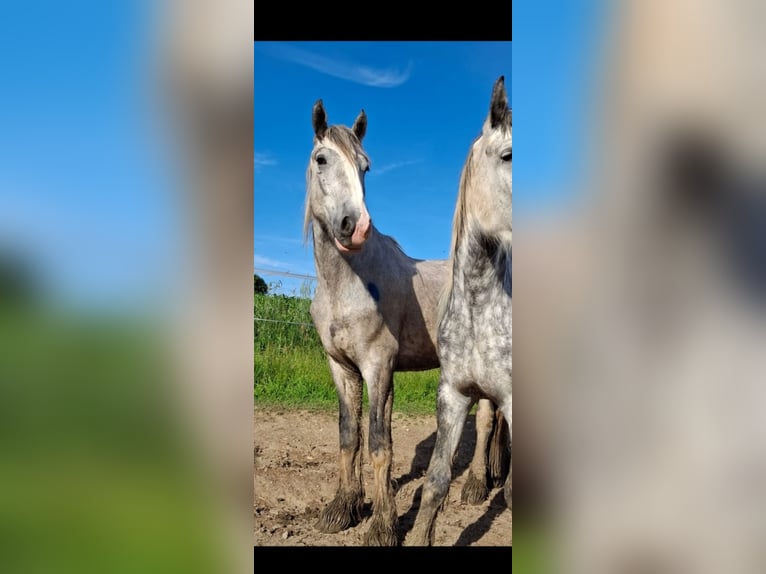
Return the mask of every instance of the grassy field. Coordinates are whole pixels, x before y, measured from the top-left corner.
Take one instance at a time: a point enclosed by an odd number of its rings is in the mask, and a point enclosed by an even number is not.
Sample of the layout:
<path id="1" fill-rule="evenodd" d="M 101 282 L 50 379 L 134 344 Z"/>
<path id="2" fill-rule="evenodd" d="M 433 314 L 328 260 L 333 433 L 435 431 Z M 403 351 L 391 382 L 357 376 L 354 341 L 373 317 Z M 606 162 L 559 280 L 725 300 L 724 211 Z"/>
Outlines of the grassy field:
<path id="1" fill-rule="evenodd" d="M 3 454 L 0 460 L 0 570 L 7 572 L 217 572 L 226 570 L 227 560 L 217 527 L 217 501 L 210 496 L 208 470 L 198 463 L 204 458 L 193 455 L 200 447 L 178 415 L 176 385 L 169 379 L 168 345 L 151 319 L 58 311 L 54 309 L 4 307 L 0 295 L 0 450 Z"/>
<path id="2" fill-rule="evenodd" d="M 266 295 L 254 294 L 254 400 L 256 404 L 276 404 L 333 410 L 337 409 L 338 400 L 325 354 L 309 314 L 310 299 L 280 295 Z M 394 411 L 415 414 L 430 414 L 435 412 L 439 370 L 419 372 L 394 373 Z M 364 400 L 367 406 L 367 394 L 365 389 Z"/>

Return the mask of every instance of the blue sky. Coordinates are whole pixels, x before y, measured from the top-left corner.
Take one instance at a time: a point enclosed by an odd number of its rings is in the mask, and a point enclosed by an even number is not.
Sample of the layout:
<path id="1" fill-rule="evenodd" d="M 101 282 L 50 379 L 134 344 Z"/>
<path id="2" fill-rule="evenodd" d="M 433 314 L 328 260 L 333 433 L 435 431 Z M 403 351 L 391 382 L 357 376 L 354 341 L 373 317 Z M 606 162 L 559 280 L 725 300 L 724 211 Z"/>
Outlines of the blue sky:
<path id="1" fill-rule="evenodd" d="M 311 144 L 311 108 L 316 98 L 323 98 L 331 122 L 350 124 L 363 106 L 370 120 L 365 145 L 373 163 L 368 179 L 368 207 L 378 229 L 397 238 L 410 255 L 422 258 L 446 258 L 459 171 L 486 114 L 492 82 L 504 73 L 514 111 L 514 219 L 518 227 L 534 209 L 551 209 L 562 204 L 563 189 L 571 183 L 582 133 L 583 63 L 591 54 L 597 0 L 587 0 L 574 9 L 571 3 L 548 1 L 518 4 L 513 9 L 513 42 L 411 42 L 254 44 L 254 266 L 313 275 L 311 247 L 302 245 L 302 214 L 305 191 L 304 173 Z M 173 171 L 173 152 L 154 102 L 157 12 L 150 3 L 77 0 L 69 3 L 10 3 L 0 21 L 0 66 L 4 84 L 0 96 L 0 246 L 15 248 L 29 257 L 62 298 L 89 301 L 118 299 L 156 290 L 158 278 L 172 273 L 178 247 L 171 242 L 180 217 Z"/>
<path id="2" fill-rule="evenodd" d="M 118 301 L 153 293 L 159 277 L 169 268 L 171 228 L 175 210 L 168 194 L 167 150 L 150 89 L 154 15 L 145 2 L 102 2 L 77 0 L 65 3 L 11 3 L 4 7 L 0 25 L 0 65 L 3 86 L 0 97 L 0 247 L 23 253 L 60 299 L 77 304 Z"/>
<path id="3" fill-rule="evenodd" d="M 254 118 L 254 267 L 311 275 L 315 273 L 311 244 L 302 244 L 302 231 L 306 167 L 312 144 L 311 110 L 316 99 L 323 99 L 329 122 L 351 125 L 363 107 L 368 117 L 368 128 L 363 144 L 373 163 L 367 178 L 367 207 L 378 230 L 396 238 L 409 255 L 419 258 L 447 258 L 459 175 L 471 142 L 478 135 L 487 113 L 492 86 L 498 76 L 504 75 L 511 105 L 513 85 L 511 42 L 256 42 L 254 55 L 255 91 Z M 288 293 L 302 282 L 260 273 L 267 282 L 280 281 Z"/>
<path id="4" fill-rule="evenodd" d="M 608 3 L 603 0 L 580 0 L 576 2 L 563 2 L 559 0 L 538 0 L 534 2 L 517 2 L 513 9 L 514 65 L 514 193 L 513 202 L 516 239 L 526 222 L 535 222 L 535 216 L 567 211 L 578 198 L 588 174 L 587 153 L 589 139 L 593 133 L 591 118 L 598 113 L 593 95 L 600 93 L 597 83 L 601 62 Z"/>

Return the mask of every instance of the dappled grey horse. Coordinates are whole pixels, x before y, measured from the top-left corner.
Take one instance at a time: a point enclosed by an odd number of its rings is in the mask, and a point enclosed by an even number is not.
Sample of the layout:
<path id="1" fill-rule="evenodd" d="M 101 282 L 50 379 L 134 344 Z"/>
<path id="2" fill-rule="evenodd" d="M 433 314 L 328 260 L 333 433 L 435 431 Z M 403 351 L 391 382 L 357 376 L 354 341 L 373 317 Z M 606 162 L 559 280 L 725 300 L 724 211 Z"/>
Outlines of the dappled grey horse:
<path id="1" fill-rule="evenodd" d="M 452 478 L 452 463 L 469 409 L 480 399 L 491 399 L 500 409 L 508 424 L 508 450 L 510 446 L 512 410 L 512 120 L 502 75 L 493 87 L 489 112 L 479 137 L 473 142 L 461 175 L 458 197 L 453 223 L 449 276 L 440 306 L 438 333 L 438 349 L 441 371 L 438 393 L 436 442 L 428 470 L 415 523 L 406 541 L 408 545 L 433 545 L 436 514 L 447 496 Z M 511 508 L 512 480 L 510 471 L 503 486 L 506 504 Z"/>
<path id="2" fill-rule="evenodd" d="M 312 235 L 317 279 L 315 295 L 311 304 L 311 315 L 329 360 L 329 365 L 339 398 L 339 484 L 334 498 L 321 512 L 316 528 L 325 532 L 338 532 L 361 522 L 365 492 L 362 477 L 362 414 L 363 380 L 367 385 L 369 404 L 369 430 L 368 445 L 374 479 L 371 522 L 364 538 L 367 545 L 398 545 L 398 517 L 391 480 L 392 448 L 391 422 L 394 372 L 432 369 L 440 366 L 435 344 L 439 296 L 449 272 L 447 260 L 418 260 L 407 256 L 393 238 L 379 232 L 373 224 L 365 204 L 365 176 L 371 164 L 361 144 L 367 128 L 367 117 L 362 109 L 352 127 L 329 125 L 322 101 L 318 99 L 313 109 L 314 144 L 307 170 L 307 192 L 304 223 L 305 236 Z M 482 424 L 477 442 L 472 468 L 485 480 L 486 453 L 494 407 L 488 402 L 480 406 Z M 483 495 L 473 493 L 474 500 Z"/>

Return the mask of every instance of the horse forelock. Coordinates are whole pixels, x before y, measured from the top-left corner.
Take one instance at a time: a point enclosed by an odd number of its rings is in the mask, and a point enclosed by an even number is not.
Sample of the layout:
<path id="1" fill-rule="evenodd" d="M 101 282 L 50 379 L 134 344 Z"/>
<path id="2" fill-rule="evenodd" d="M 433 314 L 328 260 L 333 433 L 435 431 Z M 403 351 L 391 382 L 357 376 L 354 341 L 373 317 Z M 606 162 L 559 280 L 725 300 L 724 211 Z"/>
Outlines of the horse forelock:
<path id="1" fill-rule="evenodd" d="M 339 125 L 332 125 L 327 128 L 322 138 L 318 139 L 315 135 L 314 142 L 314 149 L 320 143 L 327 140 L 335 147 L 352 163 L 357 164 L 357 156 L 361 155 L 370 163 L 369 158 L 363 148 L 360 141 L 351 129 L 345 126 Z M 306 192 L 304 214 L 304 220 L 303 237 L 304 243 L 308 241 L 312 220 L 311 207 L 313 163 L 310 159 L 306 172 Z"/>
<path id="2" fill-rule="evenodd" d="M 356 163 L 358 154 L 368 158 L 359 140 L 350 128 L 340 125 L 334 125 L 329 127 L 324 138 L 328 140 L 340 149 L 340 150 L 349 161 Z"/>

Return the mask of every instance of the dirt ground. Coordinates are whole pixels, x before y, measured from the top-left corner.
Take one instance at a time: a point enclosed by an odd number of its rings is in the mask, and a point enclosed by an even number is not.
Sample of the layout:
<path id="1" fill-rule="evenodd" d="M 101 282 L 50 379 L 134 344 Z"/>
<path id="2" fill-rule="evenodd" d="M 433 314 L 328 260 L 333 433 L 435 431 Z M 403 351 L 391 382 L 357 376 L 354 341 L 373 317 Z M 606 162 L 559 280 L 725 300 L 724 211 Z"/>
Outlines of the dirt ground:
<path id="1" fill-rule="evenodd" d="M 324 534 L 313 528 L 321 509 L 331 500 L 337 487 L 338 471 L 338 413 L 284 410 L 256 407 L 254 415 L 254 546 L 362 546 L 369 514 L 355 527 L 336 534 Z M 482 505 L 472 506 L 460 503 L 460 495 L 475 442 L 474 416 L 470 414 L 455 462 L 454 478 L 446 507 L 436 518 L 435 546 L 512 546 L 512 511 L 505 506 L 502 488 L 491 489 L 487 500 Z M 397 485 L 396 501 L 399 514 L 400 540 L 410 531 L 417 511 L 422 483 L 434 443 L 436 425 L 435 416 L 410 416 L 395 413 L 392 419 L 394 462 L 392 475 Z M 364 475 L 367 492 L 372 491 L 372 475 L 365 451 Z M 367 495 L 367 511 L 371 501 Z"/>

